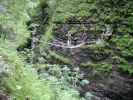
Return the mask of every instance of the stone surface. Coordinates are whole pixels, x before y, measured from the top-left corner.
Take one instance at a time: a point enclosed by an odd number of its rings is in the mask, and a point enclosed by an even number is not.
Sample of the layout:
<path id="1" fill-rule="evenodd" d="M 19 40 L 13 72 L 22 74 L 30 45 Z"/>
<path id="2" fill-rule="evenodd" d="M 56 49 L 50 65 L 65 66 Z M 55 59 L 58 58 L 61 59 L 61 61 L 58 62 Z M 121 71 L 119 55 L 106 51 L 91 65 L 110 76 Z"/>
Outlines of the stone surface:
<path id="1" fill-rule="evenodd" d="M 95 95 L 101 99 L 98 100 L 133 100 L 133 77 L 132 77 L 128 75 L 124 75 L 124 73 L 120 73 L 119 71 L 111 71 L 113 72 L 106 76 L 103 75 L 101 78 L 100 76 L 96 79 L 97 78 L 93 78 L 90 83 L 82 87 L 82 91 L 81 89 L 82 94 L 84 94 L 89 91 L 90 92 L 94 95 Z M 91 75 L 90 75 L 89 77 L 95 77 Z"/>

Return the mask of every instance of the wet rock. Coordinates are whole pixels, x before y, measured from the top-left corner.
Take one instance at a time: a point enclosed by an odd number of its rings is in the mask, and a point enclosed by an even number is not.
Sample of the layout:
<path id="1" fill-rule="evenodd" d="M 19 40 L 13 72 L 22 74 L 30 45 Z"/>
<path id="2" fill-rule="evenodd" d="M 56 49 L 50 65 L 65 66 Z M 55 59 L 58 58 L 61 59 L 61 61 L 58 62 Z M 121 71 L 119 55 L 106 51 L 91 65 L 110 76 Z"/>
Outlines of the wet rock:
<path id="1" fill-rule="evenodd" d="M 5 63 L 5 62 L 2 57 L 1 55 L 0 58 L 0 78 L 7 74 L 9 70 L 9 65 Z"/>
<path id="2" fill-rule="evenodd" d="M 105 76 L 103 75 L 104 78 L 100 78 L 100 77 L 97 79 L 92 79 L 90 83 L 87 85 L 86 85 L 83 87 L 81 88 L 83 89 L 82 92 L 84 94 L 89 91 L 94 95 L 95 95 L 101 99 L 98 100 L 133 100 L 133 77 L 129 77 L 129 75 L 124 75 L 122 72 L 122 74 L 118 71 L 113 71 L 112 73 L 107 76 Z M 88 77 L 92 77 L 94 76 L 90 76 Z"/>
<path id="3" fill-rule="evenodd" d="M 0 94 L 0 100 L 11 100 L 9 97 L 4 94 Z"/>

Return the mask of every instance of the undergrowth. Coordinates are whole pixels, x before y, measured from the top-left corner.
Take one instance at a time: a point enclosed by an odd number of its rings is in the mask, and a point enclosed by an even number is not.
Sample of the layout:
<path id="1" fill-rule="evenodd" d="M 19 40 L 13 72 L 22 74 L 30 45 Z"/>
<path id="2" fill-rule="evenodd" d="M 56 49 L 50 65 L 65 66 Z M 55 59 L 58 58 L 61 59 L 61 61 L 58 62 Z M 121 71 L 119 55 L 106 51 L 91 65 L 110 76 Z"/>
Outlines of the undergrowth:
<path id="1" fill-rule="evenodd" d="M 59 84 L 57 83 L 60 81 L 54 81 L 54 78 L 52 81 L 48 80 L 44 80 L 47 78 L 39 78 L 39 77 L 36 71 L 32 67 L 32 66 L 25 63 L 24 62 L 22 58 L 21 60 L 21 56 L 20 58 L 15 50 L 11 50 L 11 47 L 10 50 L 5 50 L 4 47 L 0 47 L 0 54 L 3 58 L 3 60 L 11 67 L 9 68 L 8 69 L 8 76 L 3 78 L 2 82 L 4 86 L 8 89 L 8 92 L 12 99 L 13 100 L 23 100 L 27 98 L 33 100 L 69 100 L 67 99 L 75 100 L 79 100 L 78 92 L 77 91 L 67 86 L 64 87 L 67 88 L 62 90 L 63 87 Z"/>
<path id="2" fill-rule="evenodd" d="M 100 34 L 106 30 L 105 27 L 108 25 L 112 28 L 113 32 L 109 39 L 104 41 L 106 42 L 103 44 L 105 45 L 100 48 L 99 46 L 101 45 L 94 45 L 92 46 L 93 52 L 98 51 L 96 52 L 101 53 L 100 49 L 101 49 L 105 50 L 102 52 L 107 51 L 111 51 L 111 55 L 110 53 L 111 58 L 107 58 L 110 59 L 110 64 L 106 63 L 106 61 L 100 62 L 99 60 L 98 69 L 101 70 L 106 70 L 106 67 L 103 65 L 109 66 L 109 68 L 110 72 L 114 65 L 115 65 L 113 61 L 114 57 L 117 61 L 119 61 L 119 59 L 115 58 L 117 56 L 122 59 L 119 63 L 116 64 L 117 68 L 119 68 L 129 73 L 130 74 L 132 74 L 133 69 L 131 61 L 132 57 L 132 44 L 133 46 L 132 39 L 132 29 L 133 23 L 132 25 L 133 19 L 133 10 L 132 6 L 133 2 L 131 0 L 127 1 L 123 0 L 118 0 L 114 1 L 106 0 L 98 1 L 100 0 L 70 0 L 72 1 L 64 0 L 58 0 L 52 1 L 54 0 L 49 0 L 48 2 L 47 0 L 48 6 L 48 12 L 53 12 L 52 14 L 50 13 L 50 23 L 54 23 L 47 28 L 49 29 L 44 36 L 44 37 L 41 42 L 42 52 L 43 52 L 46 45 L 46 44 L 51 41 L 48 41 L 54 39 L 54 36 L 56 36 L 56 32 L 55 34 L 54 29 L 59 23 L 61 24 L 73 21 L 83 22 L 88 19 L 88 23 L 90 23 L 91 24 L 89 29 L 88 30 L 88 34 Z M 63 35 L 63 32 L 59 34 Z M 118 49 L 119 53 L 116 52 Z M 94 64 L 95 68 L 97 65 Z M 91 48 L 90 46 L 87 48 Z M 59 57 L 61 58 L 60 54 L 59 56 Z M 50 26 L 53 25 L 53 27 Z M 43 41 L 47 40 L 46 41 L 46 42 Z"/>
<path id="3" fill-rule="evenodd" d="M 80 100 L 79 94 L 77 90 L 70 86 L 63 84 L 65 85 L 57 84 L 61 81 L 57 79 L 50 80 L 46 80 L 46 78 L 41 78 L 31 64 L 25 62 L 25 57 L 21 55 L 17 52 L 17 48 L 22 45 L 26 43 L 28 38 L 30 38 L 30 32 L 29 32 L 26 24 L 31 18 L 35 14 L 38 9 L 37 6 L 39 5 L 39 1 L 23 0 L 11 0 L 13 1 L 2 0 L 0 6 L 1 4 L 3 8 L 7 10 L 1 13 L 3 14 L 0 14 L 0 26 L 1 30 L 0 37 L 0 55 L 5 64 L 8 64 L 9 68 L 6 68 L 6 71 L 3 72 L 7 74 L 4 76 L 0 77 L 1 79 L 0 84 L 1 82 L 0 87 L 4 87 L 7 91 L 5 91 L 7 95 L 12 99 L 10 100 L 23 100 L 27 99 L 34 100 L 69 100 L 67 99 L 74 100 Z M 0 94 L 3 95 L 5 94 Z"/>
<path id="4" fill-rule="evenodd" d="M 7 93 L 11 98 L 11 100 L 63 100 L 81 100 L 84 98 L 80 98 L 79 94 L 75 87 L 76 87 L 75 82 L 74 85 L 70 85 L 71 80 L 79 80 L 74 76 L 70 78 L 68 74 L 66 76 L 62 74 L 60 68 L 62 68 L 60 62 L 64 64 L 71 65 L 71 67 L 76 67 L 78 66 L 73 66 L 71 59 L 57 53 L 49 50 L 49 44 L 56 34 L 55 35 L 54 29 L 59 23 L 62 24 L 73 20 L 77 20 L 80 22 L 84 21 L 84 19 L 89 19 L 94 26 L 90 29 L 92 33 L 99 33 L 103 31 L 106 25 L 110 25 L 113 29 L 113 33 L 110 40 L 105 41 L 107 44 L 106 45 L 98 46 L 93 45 L 91 51 L 93 51 L 94 57 L 98 57 L 97 55 L 103 52 L 105 53 L 109 51 L 110 57 L 108 62 L 104 61 L 93 61 L 93 60 L 77 65 L 80 67 L 84 66 L 88 67 L 92 67 L 97 70 L 103 72 L 101 73 L 107 72 L 111 72 L 113 67 L 115 65 L 124 71 L 128 72 L 129 74 L 133 73 L 132 59 L 133 57 L 133 41 L 132 37 L 133 25 L 133 10 L 132 6 L 133 2 L 132 0 L 127 1 L 125 0 L 118 0 L 114 1 L 110 0 L 70 0 L 72 1 L 64 0 L 5 0 L 0 0 L 0 56 L 6 65 L 7 63 L 9 67 L 6 72 L 7 75 L 1 77 L 0 83 L 1 87 L 7 88 Z M 40 16 L 42 12 L 46 14 L 48 18 L 44 24 L 43 19 L 39 20 L 41 24 L 40 28 L 42 33 L 41 38 L 39 42 L 39 48 L 38 50 L 43 59 L 42 64 L 47 67 L 52 69 L 48 72 L 44 69 L 43 74 L 38 74 L 37 69 L 41 68 L 41 66 L 37 61 L 36 68 L 31 64 L 26 62 L 26 57 L 29 53 L 29 58 L 31 57 L 30 53 L 25 52 L 25 56 L 20 54 L 20 52 L 16 50 L 21 46 L 26 44 L 27 39 L 31 39 L 31 33 L 28 29 L 27 22 L 36 21 L 36 17 Z M 50 67 L 50 63 L 47 63 L 47 59 L 51 61 L 53 60 L 58 62 L 55 62 L 60 64 L 53 67 Z M 89 51 L 88 47 L 85 49 Z M 61 32 L 60 35 L 64 35 Z M 114 64 L 115 60 L 117 62 Z M 46 78 L 46 73 L 48 76 Z M 54 74 L 50 76 L 49 74 Z M 69 74 L 72 75 L 72 73 Z M 63 78 L 63 80 L 60 79 Z"/>

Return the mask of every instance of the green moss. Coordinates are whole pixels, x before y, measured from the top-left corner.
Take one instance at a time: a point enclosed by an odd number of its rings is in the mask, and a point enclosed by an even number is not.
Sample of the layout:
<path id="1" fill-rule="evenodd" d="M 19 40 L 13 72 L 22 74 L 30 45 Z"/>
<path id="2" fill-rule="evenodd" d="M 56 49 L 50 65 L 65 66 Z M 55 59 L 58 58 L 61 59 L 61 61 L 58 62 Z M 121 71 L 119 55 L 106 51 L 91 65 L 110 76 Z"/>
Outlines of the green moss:
<path id="1" fill-rule="evenodd" d="M 49 53 L 50 56 L 55 58 L 56 59 L 60 62 L 60 61 L 67 64 L 71 64 L 71 60 L 68 59 L 70 58 L 67 58 L 60 54 L 58 54 L 52 51 L 49 51 L 50 55 Z"/>
<path id="2" fill-rule="evenodd" d="M 117 52 L 117 55 L 119 55 L 119 57 L 121 60 L 120 59 L 120 63 L 119 67 L 125 71 L 129 72 L 130 74 L 133 73 L 133 66 L 131 62 L 131 60 L 133 56 L 133 45 L 132 47 L 133 43 L 133 40 L 131 35 L 127 34 L 120 36 L 114 36 L 116 37 L 112 38 L 112 41 L 115 45 L 117 50 L 119 50 L 119 52 Z"/>
<path id="3" fill-rule="evenodd" d="M 105 73 L 105 72 L 108 73 L 112 71 L 112 67 L 113 65 L 108 63 L 102 62 L 104 63 L 98 62 L 100 63 L 96 63 L 88 61 L 89 62 L 83 63 L 80 65 L 86 68 L 89 68 L 97 70 L 98 72 Z"/>
<path id="4" fill-rule="evenodd" d="M 53 22 L 64 22 L 68 20 L 69 18 L 76 17 L 78 19 L 83 18 L 81 17 L 89 16 L 90 13 L 89 10 L 91 7 L 90 7 L 92 3 L 93 2 L 88 2 L 85 0 L 70 0 L 72 1 L 64 0 L 56 0 L 58 6 L 55 7 L 57 8 L 52 10 L 55 10 L 53 16 Z M 52 4 L 53 2 L 52 0 L 48 1 Z M 50 7 L 51 8 L 53 8 L 51 4 Z M 92 0 L 88 0 L 90 1 Z"/>
<path id="5" fill-rule="evenodd" d="M 131 35 L 127 34 L 120 36 L 114 36 L 116 37 L 112 38 L 112 43 L 113 41 L 116 45 L 116 49 L 117 47 L 119 49 L 122 56 L 132 56 L 133 52 L 133 45 L 132 47 L 133 43 L 133 39 Z"/>

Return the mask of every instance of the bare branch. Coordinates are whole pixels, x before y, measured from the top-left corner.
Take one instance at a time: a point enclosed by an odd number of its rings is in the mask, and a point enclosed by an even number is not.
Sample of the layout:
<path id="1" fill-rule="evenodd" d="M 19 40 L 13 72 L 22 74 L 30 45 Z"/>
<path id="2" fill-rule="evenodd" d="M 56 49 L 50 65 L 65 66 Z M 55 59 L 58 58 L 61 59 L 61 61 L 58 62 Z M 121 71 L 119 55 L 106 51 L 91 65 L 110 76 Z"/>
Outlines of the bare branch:
<path id="1" fill-rule="evenodd" d="M 54 43 L 48 43 L 49 45 L 57 47 L 65 48 L 72 49 L 81 48 L 81 47 L 90 45 L 95 44 L 99 45 L 104 43 L 104 38 L 108 37 L 108 36 L 112 35 L 112 31 L 113 33 L 112 28 L 108 27 L 107 26 L 106 32 L 103 32 L 100 37 L 96 40 L 88 41 L 85 42 L 86 38 L 85 36 L 87 35 L 83 34 L 83 37 L 81 37 L 83 41 L 80 41 L 82 42 L 76 45 L 74 45 L 70 42 L 72 41 L 71 38 L 72 40 L 71 34 L 67 34 L 68 39 L 67 42 L 68 43 L 61 42 L 61 41 L 57 39 L 52 42 Z"/>
<path id="2" fill-rule="evenodd" d="M 49 45 L 58 47 L 71 49 L 77 48 L 81 47 L 85 45 L 85 42 L 84 42 L 82 43 L 81 43 L 77 45 L 63 45 L 51 43 L 48 43 Z"/>

